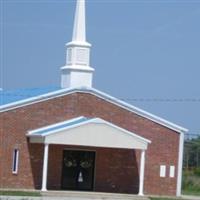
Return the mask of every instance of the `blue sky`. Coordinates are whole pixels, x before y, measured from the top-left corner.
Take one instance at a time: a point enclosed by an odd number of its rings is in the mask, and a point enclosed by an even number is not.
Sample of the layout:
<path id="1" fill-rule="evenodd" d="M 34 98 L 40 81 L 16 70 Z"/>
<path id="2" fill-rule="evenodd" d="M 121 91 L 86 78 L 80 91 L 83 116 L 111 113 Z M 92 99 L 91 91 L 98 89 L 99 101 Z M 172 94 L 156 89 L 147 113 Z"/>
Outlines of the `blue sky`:
<path id="1" fill-rule="evenodd" d="M 190 129 L 190 133 L 200 133 L 200 39 L 200 0 L 186 0 L 88 0 L 87 5 L 87 40 L 92 43 L 91 66 L 95 68 L 94 87 L 117 97 L 124 99 L 128 102 L 166 119 Z M 0 87 L 7 89 L 38 87 L 60 84 L 60 72 L 59 68 L 65 64 L 65 43 L 71 41 L 75 1 L 69 0 L 0 0 L 1 4 L 1 66 L 1 81 Z"/>

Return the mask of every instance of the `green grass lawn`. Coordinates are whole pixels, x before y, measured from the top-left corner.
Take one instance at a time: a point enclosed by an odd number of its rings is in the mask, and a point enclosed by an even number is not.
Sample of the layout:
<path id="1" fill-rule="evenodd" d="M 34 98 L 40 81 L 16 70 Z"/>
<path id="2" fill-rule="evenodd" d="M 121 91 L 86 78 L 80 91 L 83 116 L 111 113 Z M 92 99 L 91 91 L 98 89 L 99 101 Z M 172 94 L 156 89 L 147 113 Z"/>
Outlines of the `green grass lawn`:
<path id="1" fill-rule="evenodd" d="M 31 192 L 25 191 L 27 192 L 23 191 L 0 191 L 0 195 L 15 196 L 40 196 L 42 195 L 38 192 Z"/>
<path id="2" fill-rule="evenodd" d="M 200 196 L 200 191 L 190 190 L 185 190 L 181 193 L 184 195 L 187 195 Z"/>

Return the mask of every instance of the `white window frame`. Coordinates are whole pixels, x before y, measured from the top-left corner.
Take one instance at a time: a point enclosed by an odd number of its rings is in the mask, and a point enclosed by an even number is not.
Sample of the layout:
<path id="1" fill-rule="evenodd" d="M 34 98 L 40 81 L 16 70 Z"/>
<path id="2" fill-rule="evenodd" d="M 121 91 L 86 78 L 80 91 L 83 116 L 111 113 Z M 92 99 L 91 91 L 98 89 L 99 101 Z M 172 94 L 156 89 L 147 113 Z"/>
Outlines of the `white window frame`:
<path id="1" fill-rule="evenodd" d="M 19 149 L 14 149 L 13 152 L 13 157 L 12 168 L 12 172 L 13 174 L 17 174 L 18 172 L 19 158 Z"/>
<path id="2" fill-rule="evenodd" d="M 160 165 L 160 177 L 164 178 L 165 176 L 166 178 L 166 165 Z"/>
<path id="3" fill-rule="evenodd" d="M 171 165 L 170 168 L 169 176 L 170 178 L 174 178 L 175 176 L 175 166 Z"/>

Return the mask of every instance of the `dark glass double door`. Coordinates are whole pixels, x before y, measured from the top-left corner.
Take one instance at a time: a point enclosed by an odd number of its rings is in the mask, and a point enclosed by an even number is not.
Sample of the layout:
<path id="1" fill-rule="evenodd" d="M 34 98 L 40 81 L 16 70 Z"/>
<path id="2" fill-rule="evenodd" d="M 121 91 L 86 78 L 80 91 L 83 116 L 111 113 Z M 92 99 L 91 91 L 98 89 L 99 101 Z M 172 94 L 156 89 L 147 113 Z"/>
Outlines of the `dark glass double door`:
<path id="1" fill-rule="evenodd" d="M 95 152 L 87 151 L 64 150 L 63 153 L 63 159 L 62 180 L 62 189 L 71 190 L 83 190 L 88 191 L 93 190 L 94 176 L 95 156 Z"/>

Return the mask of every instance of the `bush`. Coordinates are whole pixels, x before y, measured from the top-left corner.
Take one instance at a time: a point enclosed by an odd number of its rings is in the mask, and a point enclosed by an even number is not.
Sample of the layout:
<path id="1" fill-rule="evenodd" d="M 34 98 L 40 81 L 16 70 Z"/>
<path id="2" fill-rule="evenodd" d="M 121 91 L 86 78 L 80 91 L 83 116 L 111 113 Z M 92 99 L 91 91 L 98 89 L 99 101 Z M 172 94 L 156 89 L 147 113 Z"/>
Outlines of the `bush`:
<path id="1" fill-rule="evenodd" d="M 200 192 L 200 183 L 199 168 L 198 170 L 184 171 L 183 176 L 182 188 L 184 193 L 188 193 L 188 191 L 191 195 L 193 193 L 195 194 L 196 192 Z M 196 175 L 197 174 L 199 175 Z"/>
<path id="2" fill-rule="evenodd" d="M 194 175 L 199 176 L 200 178 L 200 166 L 198 169 L 197 167 L 194 171 Z"/>

